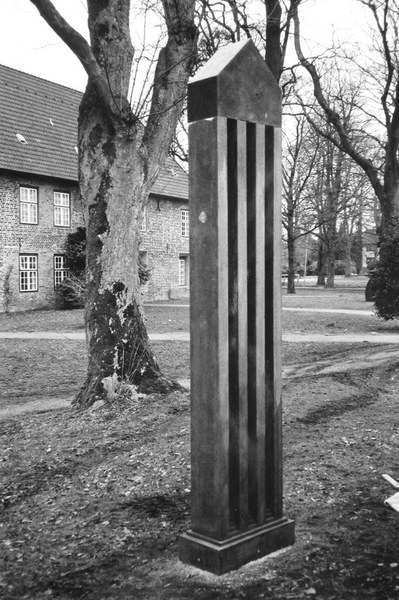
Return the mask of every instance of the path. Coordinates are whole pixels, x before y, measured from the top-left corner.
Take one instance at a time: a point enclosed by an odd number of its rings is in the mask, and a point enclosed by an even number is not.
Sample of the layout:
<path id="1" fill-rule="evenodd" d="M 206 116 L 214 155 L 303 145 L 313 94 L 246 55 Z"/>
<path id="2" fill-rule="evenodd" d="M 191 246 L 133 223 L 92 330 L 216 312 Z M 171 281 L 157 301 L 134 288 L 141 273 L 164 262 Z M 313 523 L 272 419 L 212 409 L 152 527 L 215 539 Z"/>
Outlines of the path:
<path id="1" fill-rule="evenodd" d="M 322 313 L 345 314 L 350 314 L 356 316 L 375 316 L 375 312 L 371 310 L 367 310 L 345 309 L 342 308 L 336 309 L 314 308 L 302 307 L 283 307 L 281 311 L 292 312 L 301 312 Z"/>
<path id="2" fill-rule="evenodd" d="M 348 350 L 346 355 L 341 352 L 338 357 L 331 357 L 314 362 L 302 364 L 292 364 L 284 366 L 282 372 L 283 380 L 307 376 L 316 377 L 341 372 L 359 370 L 391 365 L 397 361 L 399 365 L 399 349 L 393 346 L 378 349 L 367 343 L 364 348 L 357 349 L 355 353 Z M 18 405 L 10 405 L 0 409 L 0 422 L 25 413 L 38 412 L 46 412 L 50 410 L 61 409 L 70 409 L 73 396 L 66 398 L 50 398 L 37 400 Z M 190 389 L 190 379 L 179 380 L 180 384 L 188 390 Z"/>
<path id="3" fill-rule="evenodd" d="M 300 377 L 309 375 L 314 376 L 323 375 L 350 370 L 365 369 L 392 363 L 399 360 L 399 348 L 391 347 L 379 349 L 372 346 L 379 344 L 399 345 L 399 333 L 390 332 L 382 333 L 357 333 L 351 332 L 338 334 L 300 332 L 296 333 L 283 333 L 282 339 L 286 342 L 305 343 L 364 343 L 364 348 L 357 348 L 356 353 L 348 352 L 346 356 L 332 357 L 312 363 L 288 365 L 283 368 L 283 379 Z M 70 408 L 72 397 L 67 398 L 48 398 L 11 406 L 0 409 L 0 421 L 28 412 L 45 412 L 49 410 Z M 0 339 L 46 339 L 85 340 L 85 332 L 70 332 L 39 331 L 35 332 L 0 332 Z M 375 314 L 369 310 L 324 309 L 306 308 L 283 308 L 284 311 L 337 313 L 370 316 Z M 181 331 L 162 333 L 149 333 L 151 341 L 180 341 L 189 342 L 190 338 L 189 332 Z M 190 379 L 179 381 L 185 388 L 190 389 Z"/>
<path id="4" fill-rule="evenodd" d="M 10 405 L 0 408 L 0 422 L 8 419 L 14 416 L 18 416 L 27 413 L 33 412 L 37 413 L 60 409 L 70 409 L 73 397 L 63 398 L 52 398 L 40 398 L 42 399 L 15 405 Z"/>
<path id="5" fill-rule="evenodd" d="M 350 332 L 338 334 L 326 333 L 319 333 L 299 332 L 297 333 L 283 333 L 282 340 L 286 342 L 309 343 L 356 343 L 367 342 L 375 344 L 399 344 L 399 333 L 390 332 L 382 333 L 360 333 Z M 82 332 L 68 332 L 38 331 L 36 332 L 0 332 L 0 339 L 45 339 L 58 340 L 62 339 L 71 340 L 84 340 L 86 335 Z M 191 339 L 189 332 L 181 331 L 158 333 L 149 333 L 150 341 L 182 341 L 187 342 Z"/>
<path id="6" fill-rule="evenodd" d="M 284 366 L 282 372 L 283 380 L 308 376 L 315 377 L 341 372 L 367 369 L 392 365 L 397 362 L 399 368 L 399 349 L 392 345 L 384 348 L 377 348 L 369 343 L 354 352 L 348 348 L 347 352 L 340 352 L 338 356 L 303 364 L 292 364 Z M 16 405 L 10 405 L 0 409 L 0 422 L 19 415 L 33 412 L 38 413 L 58 409 L 70 410 L 73 396 L 66 398 L 45 398 Z M 179 380 L 180 384 L 188 390 L 190 389 L 190 379 Z M 324 343 L 331 341 L 323 339 Z"/>

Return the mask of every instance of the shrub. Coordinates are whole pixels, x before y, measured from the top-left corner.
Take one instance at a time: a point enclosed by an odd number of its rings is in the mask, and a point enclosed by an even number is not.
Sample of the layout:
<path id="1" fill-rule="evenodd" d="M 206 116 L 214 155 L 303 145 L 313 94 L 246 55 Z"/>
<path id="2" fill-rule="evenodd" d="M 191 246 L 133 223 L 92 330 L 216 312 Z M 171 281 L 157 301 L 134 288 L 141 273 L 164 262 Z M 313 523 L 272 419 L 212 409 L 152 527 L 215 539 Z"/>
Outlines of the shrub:
<path id="1" fill-rule="evenodd" d="M 76 231 L 68 234 L 65 244 L 65 253 L 66 261 L 69 271 L 69 275 L 61 283 L 57 285 L 55 293 L 56 297 L 55 301 L 57 309 L 66 310 L 84 307 L 85 291 L 85 272 L 86 250 L 86 229 L 83 227 L 78 227 Z"/>
<path id="2" fill-rule="evenodd" d="M 71 273 L 70 275 L 57 285 L 55 293 L 56 297 L 55 304 L 56 302 L 56 308 L 60 310 L 69 310 L 84 307 L 85 297 L 85 282 L 82 276 L 79 277 Z"/>
<path id="3" fill-rule="evenodd" d="M 345 261 L 341 260 L 337 260 L 335 264 L 335 275 L 345 275 Z"/>
<path id="4" fill-rule="evenodd" d="M 336 260 L 335 271 L 335 275 L 346 275 L 346 260 L 342 260 L 338 259 L 340 260 Z M 356 272 L 356 268 L 355 264 L 351 261 L 351 274 L 357 273 Z"/>
<path id="5" fill-rule="evenodd" d="M 307 262 L 307 275 L 318 275 L 318 266 L 317 261 Z"/>
<path id="6" fill-rule="evenodd" d="M 138 264 L 138 270 L 140 285 L 143 286 L 149 281 L 151 274 L 151 268 L 143 262 L 139 255 Z"/>
<path id="7" fill-rule="evenodd" d="M 68 267 L 71 273 L 77 276 L 84 275 L 85 271 L 86 251 L 86 229 L 83 227 L 78 227 L 76 231 L 68 234 L 65 246 L 65 254 Z"/>
<path id="8" fill-rule="evenodd" d="M 69 276 L 62 281 L 56 288 L 56 306 L 58 309 L 65 310 L 84 307 L 85 297 L 85 271 L 86 249 L 86 229 L 82 227 L 78 227 L 76 231 L 68 235 L 65 246 L 65 252 L 66 260 L 69 271 Z M 150 278 L 151 274 L 151 270 L 139 256 L 138 267 L 139 280 L 141 286 L 145 285 Z"/>
<path id="9" fill-rule="evenodd" d="M 398 227 L 399 223 L 394 223 L 387 231 L 381 243 L 379 258 L 374 269 L 371 274 L 370 279 L 376 311 L 377 315 L 386 320 L 393 319 L 399 317 L 399 231 Z"/>

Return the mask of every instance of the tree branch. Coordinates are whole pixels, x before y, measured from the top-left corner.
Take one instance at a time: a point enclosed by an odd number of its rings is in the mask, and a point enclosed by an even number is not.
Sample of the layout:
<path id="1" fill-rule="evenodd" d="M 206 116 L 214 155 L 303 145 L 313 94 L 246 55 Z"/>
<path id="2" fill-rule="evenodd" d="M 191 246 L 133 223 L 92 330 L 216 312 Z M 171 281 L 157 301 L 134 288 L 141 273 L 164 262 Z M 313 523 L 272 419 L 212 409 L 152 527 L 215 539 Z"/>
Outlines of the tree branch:
<path id="1" fill-rule="evenodd" d="M 110 87 L 105 76 L 94 55 L 90 46 L 83 36 L 72 27 L 68 23 L 59 13 L 50 0 L 30 0 L 36 7 L 43 18 L 53 30 L 65 43 L 80 61 L 88 76 L 91 84 L 95 89 L 102 104 L 111 114 L 120 116 L 120 112 L 119 108 L 116 104 L 111 92 Z"/>
<path id="2" fill-rule="evenodd" d="M 181 111 L 183 99 L 186 93 L 186 86 L 195 55 L 197 38 L 197 30 L 194 24 L 194 0 L 162 0 L 168 33 L 168 37 L 166 45 L 160 52 L 154 77 L 153 93 L 149 115 L 142 142 L 142 150 L 147 160 L 147 180 L 149 184 L 155 179 L 160 166 L 164 163 Z"/>
<path id="3" fill-rule="evenodd" d="M 266 62 L 277 82 L 279 82 L 283 68 L 283 60 L 282 49 L 280 44 L 281 22 L 281 18 L 282 12 L 280 2 L 279 0 L 265 0 L 266 14 Z"/>
<path id="4" fill-rule="evenodd" d="M 348 134 L 340 118 L 339 114 L 330 107 L 323 93 L 320 82 L 320 78 L 314 65 L 304 57 L 300 41 L 300 24 L 298 12 L 299 1 L 293 6 L 294 36 L 294 43 L 296 52 L 299 60 L 302 65 L 308 72 L 312 79 L 314 95 L 323 111 L 328 122 L 333 126 L 339 137 L 342 149 L 365 171 L 376 194 L 383 204 L 385 197 L 384 186 L 381 184 L 377 170 L 371 162 L 371 161 L 357 151 Z M 331 140 L 339 147 L 336 140 L 332 139 Z"/>

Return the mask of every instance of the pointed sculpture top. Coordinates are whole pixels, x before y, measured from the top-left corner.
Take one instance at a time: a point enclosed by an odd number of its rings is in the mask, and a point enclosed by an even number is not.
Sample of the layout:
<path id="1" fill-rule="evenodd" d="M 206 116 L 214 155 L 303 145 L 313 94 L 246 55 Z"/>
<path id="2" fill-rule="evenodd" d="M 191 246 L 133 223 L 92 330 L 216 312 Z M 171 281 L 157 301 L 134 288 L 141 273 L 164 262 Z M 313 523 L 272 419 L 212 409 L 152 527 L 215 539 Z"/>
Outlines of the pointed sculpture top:
<path id="1" fill-rule="evenodd" d="M 252 41 L 248 39 L 243 41 L 225 46 L 216 52 L 189 82 L 188 89 L 188 122 L 219 116 L 281 127 L 281 94 L 280 89 L 270 70 Z"/>

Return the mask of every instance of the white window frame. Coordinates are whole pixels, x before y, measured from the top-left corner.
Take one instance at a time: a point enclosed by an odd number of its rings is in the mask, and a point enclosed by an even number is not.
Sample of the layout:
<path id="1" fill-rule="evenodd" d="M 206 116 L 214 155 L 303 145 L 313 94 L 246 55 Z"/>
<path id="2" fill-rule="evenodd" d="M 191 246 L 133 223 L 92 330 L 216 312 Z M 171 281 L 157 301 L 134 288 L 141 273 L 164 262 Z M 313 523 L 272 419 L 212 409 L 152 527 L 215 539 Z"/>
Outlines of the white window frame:
<path id="1" fill-rule="evenodd" d="M 147 207 L 144 207 L 143 211 L 142 211 L 140 224 L 139 228 L 140 232 L 145 232 L 147 229 Z"/>
<path id="2" fill-rule="evenodd" d="M 26 186 L 20 186 L 20 224 L 38 224 L 38 189 L 34 187 Z"/>
<path id="3" fill-rule="evenodd" d="M 20 292 L 38 292 L 38 254 L 19 254 L 19 288 Z"/>
<path id="4" fill-rule="evenodd" d="M 59 227 L 70 227 L 70 194 L 66 192 L 54 191 L 54 226 Z"/>
<path id="5" fill-rule="evenodd" d="M 178 283 L 180 287 L 187 287 L 188 283 L 188 255 L 180 255 L 179 258 L 178 280 Z"/>
<path id="6" fill-rule="evenodd" d="M 181 209 L 181 233 L 182 237 L 188 237 L 189 235 L 189 210 L 187 209 Z"/>
<path id="7" fill-rule="evenodd" d="M 55 288 L 69 275 L 69 270 L 66 265 L 66 256 L 61 254 L 55 254 L 54 257 L 54 286 Z"/>

